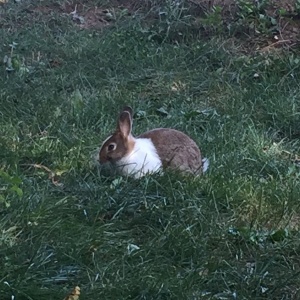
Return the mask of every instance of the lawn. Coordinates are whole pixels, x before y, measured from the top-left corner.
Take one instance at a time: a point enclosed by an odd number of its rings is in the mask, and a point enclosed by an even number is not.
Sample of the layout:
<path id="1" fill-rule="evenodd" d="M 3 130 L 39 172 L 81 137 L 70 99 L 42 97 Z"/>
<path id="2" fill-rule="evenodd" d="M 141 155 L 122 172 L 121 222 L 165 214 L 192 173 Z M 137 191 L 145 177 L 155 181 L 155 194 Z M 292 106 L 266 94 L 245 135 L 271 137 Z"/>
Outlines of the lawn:
<path id="1" fill-rule="evenodd" d="M 276 7 L 276 16 L 270 16 L 267 8 L 240 1 L 235 21 L 225 20 L 219 6 L 207 7 L 194 1 L 108 1 L 97 0 L 77 2 L 61 0 L 25 1 L 0 1 L 0 230 L 0 300 L 62 299 L 78 285 L 81 290 L 80 300 L 95 299 L 300 299 L 300 62 L 299 39 L 292 40 L 296 31 L 282 31 L 299 25 L 300 5 L 296 5 L 292 11 Z M 210 162 L 210 167 L 206 174 L 196 178 L 188 177 L 169 171 L 161 175 L 146 176 L 138 180 L 109 174 L 100 168 L 95 157 L 102 142 L 115 128 L 117 114 L 124 105 L 131 105 L 135 111 L 133 133 L 138 134 L 156 127 L 171 127 L 185 132 L 194 139 Z M 285 27 L 281 20 L 289 21 Z"/>

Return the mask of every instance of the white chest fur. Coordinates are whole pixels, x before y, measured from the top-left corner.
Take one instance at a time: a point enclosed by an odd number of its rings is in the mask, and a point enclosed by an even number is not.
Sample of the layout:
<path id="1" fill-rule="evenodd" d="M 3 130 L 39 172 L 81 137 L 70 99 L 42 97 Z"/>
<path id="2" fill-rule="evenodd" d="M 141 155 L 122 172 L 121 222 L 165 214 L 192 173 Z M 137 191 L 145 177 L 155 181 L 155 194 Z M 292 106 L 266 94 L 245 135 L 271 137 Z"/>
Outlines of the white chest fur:
<path id="1" fill-rule="evenodd" d="M 117 165 L 120 169 L 123 174 L 133 176 L 138 179 L 148 173 L 152 173 L 156 172 L 160 169 L 162 165 L 161 161 L 151 140 L 146 138 L 135 139 L 135 144 L 132 152 L 128 155 L 122 159 L 118 161 Z"/>

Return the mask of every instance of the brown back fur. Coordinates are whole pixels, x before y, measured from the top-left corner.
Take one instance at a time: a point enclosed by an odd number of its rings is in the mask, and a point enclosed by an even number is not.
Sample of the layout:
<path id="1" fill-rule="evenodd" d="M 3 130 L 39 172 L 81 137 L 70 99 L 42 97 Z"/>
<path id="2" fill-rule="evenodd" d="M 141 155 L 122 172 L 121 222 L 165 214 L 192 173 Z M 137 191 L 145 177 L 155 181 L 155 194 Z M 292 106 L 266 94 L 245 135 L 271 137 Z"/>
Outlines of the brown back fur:
<path id="1" fill-rule="evenodd" d="M 200 151 L 196 143 L 192 139 L 182 132 L 173 129 L 165 128 L 158 128 L 149 131 L 138 136 L 137 138 L 150 138 L 155 146 L 157 150 L 157 152 L 161 159 L 164 167 L 169 167 L 173 169 L 178 169 L 184 172 L 192 173 L 196 174 L 201 173 L 202 169 L 202 160 Z"/>

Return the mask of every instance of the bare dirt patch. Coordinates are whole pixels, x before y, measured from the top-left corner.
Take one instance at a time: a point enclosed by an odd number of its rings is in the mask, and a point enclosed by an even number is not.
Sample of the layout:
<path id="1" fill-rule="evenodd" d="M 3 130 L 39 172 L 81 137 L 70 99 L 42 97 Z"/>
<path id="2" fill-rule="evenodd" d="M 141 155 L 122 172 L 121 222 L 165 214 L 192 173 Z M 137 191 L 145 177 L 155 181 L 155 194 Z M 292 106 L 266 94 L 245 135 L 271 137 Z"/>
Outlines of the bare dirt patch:
<path id="1" fill-rule="evenodd" d="M 241 10 L 243 10 L 243 5 L 241 1 L 240 6 L 236 0 L 188 0 L 194 7 L 208 15 L 212 13 L 215 7 L 220 7 L 221 9 L 222 20 L 225 25 L 233 24 L 243 17 L 251 19 L 253 17 L 252 32 L 244 32 L 245 36 L 249 36 L 248 43 L 257 50 L 262 49 L 262 51 L 268 51 L 274 48 L 290 47 L 294 46 L 300 42 L 300 12 L 295 0 L 270 0 L 268 4 L 264 6 L 261 12 L 261 16 L 253 16 L 249 11 L 249 16 L 245 16 Z M 255 17 L 258 24 L 260 17 L 269 19 L 272 18 L 274 23 L 274 27 L 269 34 L 263 33 L 255 26 Z M 259 10 L 257 1 L 253 0 L 247 1 L 249 9 L 251 4 Z M 245 9 L 247 5 L 244 5 L 244 11 Z"/>
<path id="2" fill-rule="evenodd" d="M 72 2 L 68 1 L 68 2 L 61 4 L 42 5 L 38 6 L 32 9 L 32 12 L 47 14 L 53 12 L 70 16 L 73 20 L 80 28 L 87 29 L 101 29 L 114 23 L 117 18 L 119 13 L 121 12 L 125 15 L 130 15 L 138 9 L 134 1 L 110 1 L 109 4 L 100 6 L 95 5 L 95 1 L 85 1 L 81 2 L 77 1 Z"/>
<path id="3" fill-rule="evenodd" d="M 73 4 L 55 5 L 39 6 L 35 7 L 31 12 L 38 13 L 46 14 L 55 13 L 62 14 L 71 18 L 80 28 L 87 29 L 93 28 L 96 29 L 101 29 L 109 25 L 113 22 L 113 16 L 107 8 L 94 6 L 92 5 L 77 3 L 79 4 Z"/>
<path id="4" fill-rule="evenodd" d="M 45 5 L 40 2 L 30 6 L 29 12 L 33 14 L 33 18 L 35 18 L 34 14 L 47 15 L 54 13 L 65 16 L 73 20 L 75 25 L 82 29 L 88 29 L 101 30 L 115 23 L 121 17 L 129 17 L 138 13 L 143 12 L 147 12 L 147 19 L 157 22 L 158 14 L 159 1 L 141 0 L 112 0 L 100 5 L 98 1 L 92 0 L 83 1 L 81 0 L 51 2 Z M 242 28 L 236 38 L 246 40 L 245 48 L 249 47 L 249 51 L 260 51 L 264 53 L 280 48 L 290 48 L 300 44 L 300 13 L 295 0 L 270 0 L 269 4 L 264 8 L 263 15 L 264 17 L 273 19 L 275 23 L 272 30 L 268 29 L 264 32 L 256 28 L 255 23 L 253 28 L 249 30 L 252 24 L 244 29 Z M 208 15 L 213 14 L 215 7 L 221 7 L 221 21 L 223 24 L 223 29 L 238 22 L 243 18 L 238 14 L 240 8 L 235 0 L 186 0 L 186 4 L 190 7 L 189 12 L 195 19 L 195 30 L 205 32 L 205 25 L 202 23 Z M 255 22 L 260 23 L 259 16 L 253 16 Z M 161 1 L 161 7 L 166 5 L 166 1 Z M 209 36 L 214 33 L 209 31 L 205 33 Z M 247 1 L 252 4 L 252 0 Z M 258 2 L 253 0 L 254 4 Z"/>

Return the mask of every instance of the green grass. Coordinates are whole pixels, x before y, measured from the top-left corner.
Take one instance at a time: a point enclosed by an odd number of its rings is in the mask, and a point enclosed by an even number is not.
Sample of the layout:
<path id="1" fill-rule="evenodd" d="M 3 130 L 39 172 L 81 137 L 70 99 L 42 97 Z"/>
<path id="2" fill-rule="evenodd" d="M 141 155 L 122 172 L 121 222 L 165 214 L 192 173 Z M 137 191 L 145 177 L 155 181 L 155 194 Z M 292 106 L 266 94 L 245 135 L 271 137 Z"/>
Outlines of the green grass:
<path id="1" fill-rule="evenodd" d="M 89 299 L 299 299 L 300 239 L 299 228 L 300 168 L 294 160 L 299 153 L 300 95 L 300 74 L 299 53 L 286 52 L 272 55 L 248 55 L 239 50 L 241 40 L 213 34 L 209 39 L 198 32 L 189 34 L 188 24 L 183 37 L 174 42 L 172 35 L 183 17 L 174 18 L 168 30 L 161 29 L 164 21 L 144 22 L 140 14 L 135 18 L 120 19 L 115 25 L 102 31 L 80 29 L 65 15 L 53 12 L 46 15 L 27 12 L 33 6 L 25 1 L 20 4 L 8 3 L 0 21 L 0 56 L 10 56 L 12 42 L 17 43 L 12 55 L 18 65 L 9 73 L 1 63 L 0 92 L 1 195 L 0 200 L 0 299 L 61 299 L 77 285 L 82 289 L 80 300 Z M 151 176 L 136 180 L 108 175 L 101 172 L 93 158 L 96 149 L 114 128 L 117 114 L 124 104 L 132 105 L 135 111 L 134 130 L 136 134 L 158 126 L 171 127 L 182 130 L 194 138 L 211 164 L 208 173 L 199 179 L 187 178 L 168 172 L 162 176 Z"/>

